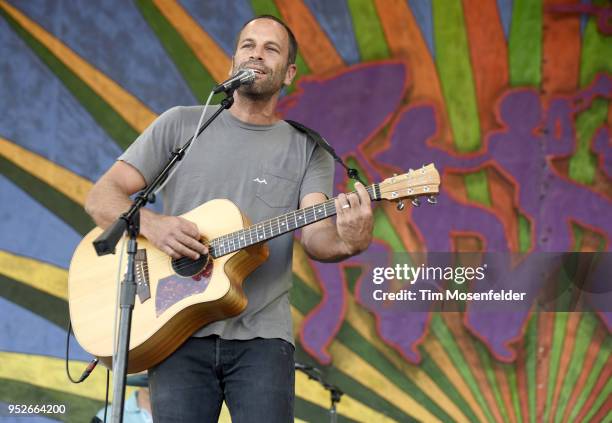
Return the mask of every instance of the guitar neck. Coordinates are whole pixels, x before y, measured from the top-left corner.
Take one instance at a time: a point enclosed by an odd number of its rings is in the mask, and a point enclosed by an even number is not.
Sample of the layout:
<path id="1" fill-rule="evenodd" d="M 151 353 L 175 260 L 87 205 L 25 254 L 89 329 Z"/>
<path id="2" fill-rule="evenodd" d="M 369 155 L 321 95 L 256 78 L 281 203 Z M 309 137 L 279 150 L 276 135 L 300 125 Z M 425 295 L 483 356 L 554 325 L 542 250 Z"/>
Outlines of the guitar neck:
<path id="1" fill-rule="evenodd" d="M 263 221 L 238 231 L 232 232 L 214 239 L 209 242 L 209 251 L 213 258 L 217 258 L 288 233 L 308 225 L 335 215 L 337 213 L 335 205 L 334 198 L 322 203 L 293 211 L 268 220 Z M 373 184 L 365 188 L 372 201 L 381 200 L 379 184 Z"/>

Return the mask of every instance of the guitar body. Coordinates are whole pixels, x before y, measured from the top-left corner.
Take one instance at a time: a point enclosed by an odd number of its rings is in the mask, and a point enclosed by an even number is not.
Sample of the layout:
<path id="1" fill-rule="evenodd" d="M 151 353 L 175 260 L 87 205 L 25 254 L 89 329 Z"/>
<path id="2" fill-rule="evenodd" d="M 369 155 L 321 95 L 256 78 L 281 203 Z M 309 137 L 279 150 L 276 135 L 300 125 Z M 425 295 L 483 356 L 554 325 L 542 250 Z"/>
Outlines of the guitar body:
<path id="1" fill-rule="evenodd" d="M 216 259 L 210 258 L 201 271 L 191 276 L 179 276 L 170 257 L 156 248 L 141 236 L 138 240 L 138 293 L 133 311 L 128 363 L 128 373 L 140 372 L 159 363 L 173 352 L 198 329 L 210 322 L 237 315 L 245 309 L 247 301 L 242 288 L 243 280 L 268 258 L 268 250 L 266 244 L 256 244 Z M 118 296 L 117 280 L 123 280 L 128 260 L 125 253 L 98 257 L 91 243 L 103 231 L 98 227 L 86 235 L 77 248 L 70 264 L 68 286 L 70 316 L 75 336 L 81 346 L 108 367 L 112 365 L 114 326 Z M 208 202 L 181 216 L 197 225 L 204 240 L 210 240 L 251 225 L 235 204 L 228 200 L 219 199 Z M 118 245 L 118 253 L 121 248 L 121 241 Z"/>

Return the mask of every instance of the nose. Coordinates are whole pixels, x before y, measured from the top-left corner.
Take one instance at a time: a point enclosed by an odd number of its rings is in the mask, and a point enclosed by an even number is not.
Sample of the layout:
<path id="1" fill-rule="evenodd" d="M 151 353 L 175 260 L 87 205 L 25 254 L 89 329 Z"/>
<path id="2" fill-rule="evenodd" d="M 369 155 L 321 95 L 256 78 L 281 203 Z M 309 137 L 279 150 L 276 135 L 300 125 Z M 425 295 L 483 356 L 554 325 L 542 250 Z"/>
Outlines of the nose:
<path id="1" fill-rule="evenodd" d="M 255 60 L 263 60 L 263 46 L 257 46 L 257 47 L 253 49 L 249 58 Z"/>

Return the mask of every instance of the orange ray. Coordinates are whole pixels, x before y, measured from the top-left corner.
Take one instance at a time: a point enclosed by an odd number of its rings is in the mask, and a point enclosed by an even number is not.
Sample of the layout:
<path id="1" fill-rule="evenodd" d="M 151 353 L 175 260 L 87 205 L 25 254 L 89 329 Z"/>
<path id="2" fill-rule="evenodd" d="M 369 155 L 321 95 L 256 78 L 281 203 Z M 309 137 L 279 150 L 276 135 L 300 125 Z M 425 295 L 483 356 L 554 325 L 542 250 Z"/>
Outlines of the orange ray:
<path id="1" fill-rule="evenodd" d="M 583 406 L 580 412 L 576 417 L 576 421 L 584 421 L 585 417 L 591 410 L 597 398 L 606 385 L 609 381 L 611 376 L 612 370 L 612 356 L 610 356 L 603 368 L 602 372 L 594 386 L 587 400 Z M 608 401 L 606 405 L 605 401 L 601 408 L 608 406 L 610 408 L 610 401 Z"/>
<path id="2" fill-rule="evenodd" d="M 511 388 L 503 364 L 496 363 L 495 361 L 494 366 L 494 371 L 500 390 L 502 400 L 507 412 L 510 423 L 516 423 L 518 420 L 513 406 L 511 392 Z"/>
<path id="3" fill-rule="evenodd" d="M 551 95 L 572 93 L 577 89 L 579 81 L 581 40 L 580 29 L 580 14 L 556 14 L 546 11 L 548 7 L 556 5 L 580 4 L 580 0 L 544 0 L 543 5 L 544 9 L 543 18 L 543 45 L 542 68 L 542 89 L 544 96 L 550 98 Z"/>
<path id="4" fill-rule="evenodd" d="M 325 74 L 332 71 L 336 71 L 345 67 L 344 62 L 327 36 L 321 28 L 317 21 L 308 8 L 301 0 L 277 0 L 276 4 L 281 14 L 286 22 L 292 29 L 295 34 L 300 47 L 302 56 L 313 74 Z"/>
<path id="5" fill-rule="evenodd" d="M 475 83 L 481 129 L 483 136 L 497 126 L 494 112 L 496 100 L 508 85 L 509 78 L 508 69 L 508 55 L 507 46 L 496 2 L 492 1 L 470 0 L 463 0 L 463 7 L 467 33 L 469 42 L 470 56 Z"/>
<path id="6" fill-rule="evenodd" d="M 440 141 L 450 149 L 454 149 L 449 120 L 436 68 L 420 30 L 408 5 L 405 0 L 375 0 L 376 7 L 388 45 L 393 57 L 407 60 L 414 81 L 413 88 L 410 98 L 410 102 L 423 102 L 432 103 L 439 113 Z"/>
<path id="7" fill-rule="evenodd" d="M 203 66 L 208 70 L 213 78 L 218 82 L 225 80 L 230 72 L 231 60 L 223 50 L 211 37 L 187 12 L 178 2 L 172 2 L 161 0 L 154 0 L 154 4 L 180 35 L 194 53 Z"/>

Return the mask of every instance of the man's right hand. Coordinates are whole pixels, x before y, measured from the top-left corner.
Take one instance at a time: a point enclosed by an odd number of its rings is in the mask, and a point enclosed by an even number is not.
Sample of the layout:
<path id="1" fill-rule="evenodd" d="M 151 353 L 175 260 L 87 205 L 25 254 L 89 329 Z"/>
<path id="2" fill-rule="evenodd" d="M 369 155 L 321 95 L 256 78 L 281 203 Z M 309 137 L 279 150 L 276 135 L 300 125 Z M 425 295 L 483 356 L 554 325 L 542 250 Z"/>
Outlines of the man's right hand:
<path id="1" fill-rule="evenodd" d="M 208 254 L 208 250 L 206 246 L 200 242 L 201 235 L 196 224 L 180 217 L 147 213 L 146 220 L 141 226 L 142 233 L 152 244 L 165 253 L 176 259 L 183 257 L 188 257 L 195 260 L 202 255 Z"/>

